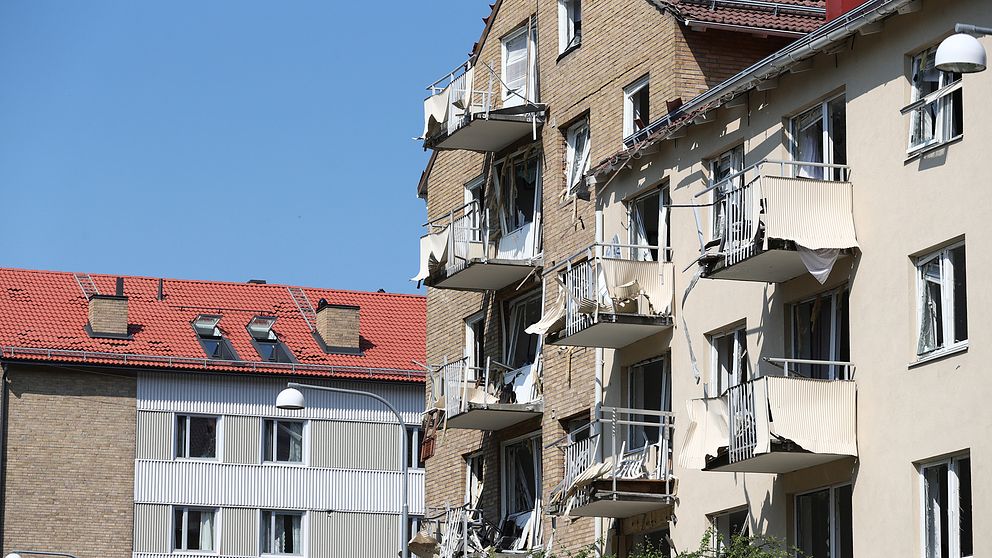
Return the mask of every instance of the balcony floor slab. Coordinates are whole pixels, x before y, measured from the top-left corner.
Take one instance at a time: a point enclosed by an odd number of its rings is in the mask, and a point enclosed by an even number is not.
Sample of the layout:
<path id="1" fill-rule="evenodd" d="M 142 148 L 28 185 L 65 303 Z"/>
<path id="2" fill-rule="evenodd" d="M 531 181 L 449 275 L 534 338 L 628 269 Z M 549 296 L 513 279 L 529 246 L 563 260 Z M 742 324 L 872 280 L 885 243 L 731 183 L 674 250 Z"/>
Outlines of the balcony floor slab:
<path id="1" fill-rule="evenodd" d="M 674 498 L 671 494 L 674 482 L 664 480 L 629 479 L 617 481 L 617 495 L 612 494 L 612 480 L 599 480 L 594 483 L 595 491 L 585 505 L 573 507 L 570 511 L 570 516 L 589 517 L 627 518 L 637 515 L 674 508 Z"/>
<path id="2" fill-rule="evenodd" d="M 647 337 L 670 329 L 674 325 L 670 316 L 650 316 L 634 314 L 599 314 L 599 320 L 594 324 L 571 335 L 563 336 L 564 331 L 549 335 L 548 343 L 552 345 L 620 349 Z"/>
<path id="3" fill-rule="evenodd" d="M 472 260 L 468 262 L 461 268 L 450 272 L 446 270 L 437 276 L 430 278 L 426 281 L 427 286 L 442 289 L 470 291 L 476 291 L 499 290 L 516 282 L 520 282 L 540 266 L 533 261 L 494 259 L 487 260 Z"/>
<path id="4" fill-rule="evenodd" d="M 543 414 L 543 402 L 539 401 L 510 404 L 492 404 L 485 406 L 470 402 L 468 410 L 448 418 L 447 423 L 448 428 L 488 431 L 496 431 L 512 426 Z"/>
<path id="5" fill-rule="evenodd" d="M 851 457 L 847 455 L 831 454 L 818 454 L 801 451 L 792 451 L 774 450 L 769 453 L 758 454 L 751 458 L 733 463 L 729 463 L 725 454 L 708 461 L 704 471 L 725 472 L 767 473 L 772 474 L 787 473 Z"/>

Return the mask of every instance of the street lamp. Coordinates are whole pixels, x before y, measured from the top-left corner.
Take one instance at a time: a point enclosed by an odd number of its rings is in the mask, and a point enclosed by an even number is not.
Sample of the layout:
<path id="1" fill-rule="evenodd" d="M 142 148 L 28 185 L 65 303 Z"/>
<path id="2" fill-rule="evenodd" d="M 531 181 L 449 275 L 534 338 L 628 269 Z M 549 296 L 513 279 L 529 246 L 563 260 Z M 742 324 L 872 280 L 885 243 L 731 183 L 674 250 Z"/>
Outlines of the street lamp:
<path id="1" fill-rule="evenodd" d="M 301 390 L 308 389 L 335 392 L 368 397 L 377 400 L 387 407 L 395 416 L 401 429 L 401 470 L 402 474 L 401 521 L 401 552 L 402 558 L 409 558 L 408 540 L 410 540 L 409 525 L 408 490 L 409 485 L 408 466 L 409 452 L 407 438 L 406 424 L 399 412 L 384 398 L 376 394 L 364 391 L 289 382 L 286 388 L 279 393 L 276 400 L 276 406 L 281 409 L 288 410 L 300 410 L 305 408 L 305 398 Z M 8 556 L 7 558 L 20 558 Z"/>
<path id="2" fill-rule="evenodd" d="M 955 34 L 944 39 L 938 47 L 935 56 L 935 65 L 936 69 L 947 72 L 964 73 L 972 73 L 984 71 L 987 66 L 986 52 L 976 37 L 992 34 L 992 28 L 982 27 L 960 23 L 955 26 Z"/>
<path id="3" fill-rule="evenodd" d="M 58 552 L 42 551 L 14 550 L 7 554 L 5 558 L 22 558 L 22 555 L 57 556 L 67 558 L 78 558 L 71 554 Z"/>

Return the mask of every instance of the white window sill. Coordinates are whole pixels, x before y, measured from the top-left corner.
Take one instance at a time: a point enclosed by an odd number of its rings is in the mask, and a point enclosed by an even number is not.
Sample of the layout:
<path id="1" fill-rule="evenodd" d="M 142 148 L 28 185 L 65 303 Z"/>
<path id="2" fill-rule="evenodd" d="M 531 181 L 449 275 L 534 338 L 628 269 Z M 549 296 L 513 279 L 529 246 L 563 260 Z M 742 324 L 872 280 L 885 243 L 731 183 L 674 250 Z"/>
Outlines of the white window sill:
<path id="1" fill-rule="evenodd" d="M 969 346 L 968 341 L 965 341 L 948 347 L 942 348 L 927 354 L 921 356 L 915 361 L 908 364 L 908 368 L 911 369 L 920 365 L 946 357 L 957 354 L 967 352 Z"/>
<path id="2" fill-rule="evenodd" d="M 926 154 L 949 145 L 957 142 L 963 139 L 963 135 L 957 135 L 947 140 L 935 142 L 912 148 L 908 150 L 905 162 L 908 163 Z"/>

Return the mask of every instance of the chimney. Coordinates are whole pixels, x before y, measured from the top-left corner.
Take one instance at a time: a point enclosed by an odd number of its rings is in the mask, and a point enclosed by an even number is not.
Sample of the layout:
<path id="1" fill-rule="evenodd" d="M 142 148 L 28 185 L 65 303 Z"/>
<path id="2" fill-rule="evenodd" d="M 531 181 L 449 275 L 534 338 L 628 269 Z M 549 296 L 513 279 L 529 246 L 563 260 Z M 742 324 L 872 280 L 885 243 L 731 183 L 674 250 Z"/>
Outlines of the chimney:
<path id="1" fill-rule="evenodd" d="M 316 310 L 317 332 L 324 344 L 325 351 L 329 353 L 352 354 L 361 354 L 360 345 L 360 310 L 359 306 L 335 304 L 328 304 L 325 299 L 321 299 Z"/>
<path id="2" fill-rule="evenodd" d="M 157 295 L 156 297 L 158 301 L 163 301 L 165 296 L 164 293 L 164 280 L 159 277 L 157 285 Z"/>
<path id="3" fill-rule="evenodd" d="M 828 22 L 833 20 L 865 3 L 868 0 L 826 0 L 826 21 Z"/>
<path id="4" fill-rule="evenodd" d="M 90 296 L 88 313 L 89 321 L 87 325 L 88 332 L 92 337 L 128 338 L 128 300 L 124 293 L 124 278 L 117 278 L 115 294 L 111 295 L 95 294 Z"/>

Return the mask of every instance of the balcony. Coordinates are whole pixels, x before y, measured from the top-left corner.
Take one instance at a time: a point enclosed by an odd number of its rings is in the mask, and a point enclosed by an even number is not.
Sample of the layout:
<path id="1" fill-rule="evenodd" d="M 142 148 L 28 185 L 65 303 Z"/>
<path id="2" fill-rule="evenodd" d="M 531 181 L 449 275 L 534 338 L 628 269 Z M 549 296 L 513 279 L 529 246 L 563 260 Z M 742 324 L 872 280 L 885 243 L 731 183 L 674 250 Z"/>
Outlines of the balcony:
<path id="1" fill-rule="evenodd" d="M 548 512 L 560 516 L 623 518 L 673 508 L 676 495 L 677 482 L 672 473 L 672 435 L 674 431 L 674 416 L 669 412 L 622 408 L 604 407 L 600 425 L 609 426 L 610 451 L 611 457 L 601 460 L 597 457 L 603 434 L 597 433 L 575 442 L 581 431 L 570 433 L 565 444 L 555 444 L 564 452 L 565 472 L 563 480 L 552 492 Z M 625 430 L 631 440 L 635 431 L 643 442 L 637 449 L 629 450 L 626 441 L 621 441 Z"/>
<path id="2" fill-rule="evenodd" d="M 563 265 L 563 283 L 559 284 L 559 296 L 554 307 L 542 317 L 542 332 L 547 332 L 549 344 L 582 347 L 621 348 L 672 327 L 671 309 L 674 295 L 674 268 L 666 250 L 654 246 L 612 245 L 593 245 L 582 252 L 588 259 L 573 265 L 570 258 Z"/>
<path id="3" fill-rule="evenodd" d="M 538 392 L 537 363 L 511 370 L 491 362 L 482 368 L 469 366 L 463 359 L 438 366 L 432 376 L 433 394 L 436 408 L 444 409 L 447 428 L 489 431 L 500 430 L 543 414 L 543 401 Z"/>
<path id="4" fill-rule="evenodd" d="M 526 101 L 515 106 L 501 106 L 502 82 L 488 64 L 473 66 L 471 62 L 467 62 L 428 86 L 429 96 L 424 103 L 425 126 L 423 137 L 425 149 L 446 150 L 466 150 L 480 152 L 499 152 L 527 135 L 537 140 L 537 129 L 544 123 L 546 105 Z"/>
<path id="5" fill-rule="evenodd" d="M 539 551 L 542 527 L 540 520 L 530 522 L 525 534 L 520 533 L 512 521 L 503 521 L 501 525 L 496 525 L 486 519 L 481 510 L 464 505 L 459 507 L 446 507 L 423 519 L 423 528 L 408 545 L 411 552 L 419 556 L 436 556 L 440 558 L 460 558 L 464 557 L 483 558 L 493 558 L 531 556 L 530 551 Z"/>
<path id="6" fill-rule="evenodd" d="M 681 464 L 685 467 L 713 471 L 766 473 L 785 473 L 857 455 L 856 424 L 856 384 L 851 378 L 851 363 L 794 359 L 766 359 L 786 365 L 786 376 L 764 376 L 730 388 L 719 398 L 694 400 L 689 402 L 689 426 L 687 430 Z M 837 379 L 822 379 L 797 376 L 789 372 L 790 365 L 835 370 Z"/>
<path id="7" fill-rule="evenodd" d="M 857 247 L 852 208 L 853 190 L 847 166 L 805 162 L 764 160 L 713 184 L 696 197 L 712 191 L 714 198 L 714 240 L 707 246 L 708 250 L 700 260 L 705 278 L 780 283 L 809 272 L 824 282 L 837 256 Z"/>
<path id="8" fill-rule="evenodd" d="M 476 291 L 499 290 L 512 284 L 521 282 L 541 266 L 538 225 L 533 218 L 515 230 L 494 240 L 490 232 L 489 209 L 484 210 L 476 199 L 454 210 L 444 216 L 426 223 L 428 233 L 421 238 L 421 261 L 419 274 L 412 280 L 423 281 L 430 287 L 455 290 Z"/>

